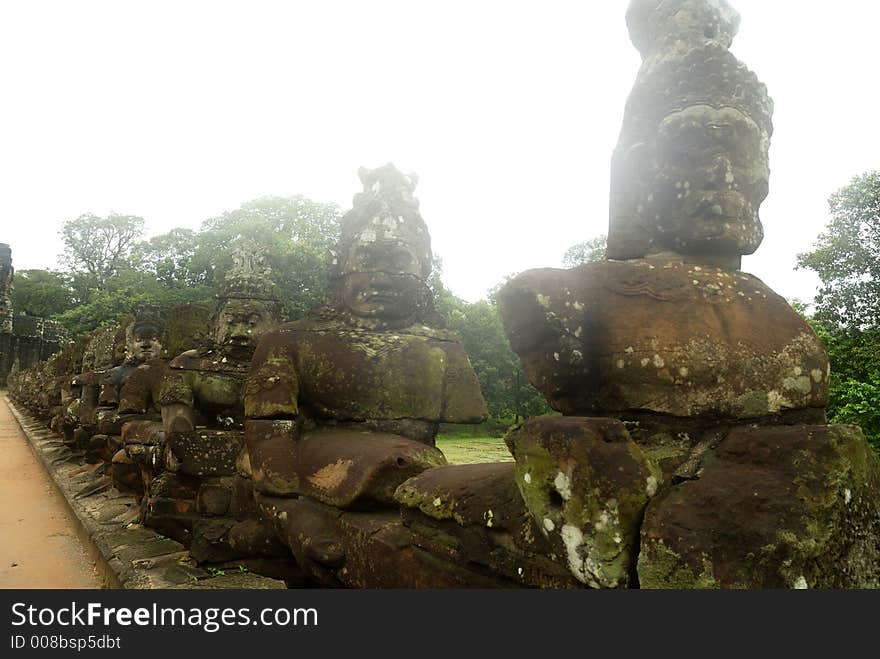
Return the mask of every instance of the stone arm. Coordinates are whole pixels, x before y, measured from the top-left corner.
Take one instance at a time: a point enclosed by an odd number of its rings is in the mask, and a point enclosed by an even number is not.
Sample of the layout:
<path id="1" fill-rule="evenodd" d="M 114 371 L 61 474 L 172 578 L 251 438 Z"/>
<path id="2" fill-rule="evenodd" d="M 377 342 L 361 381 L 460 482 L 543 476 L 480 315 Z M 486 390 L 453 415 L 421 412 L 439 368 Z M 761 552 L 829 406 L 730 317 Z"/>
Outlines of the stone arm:
<path id="1" fill-rule="evenodd" d="M 297 418 L 299 414 L 299 383 L 290 345 L 283 341 L 283 336 L 276 332 L 271 332 L 262 337 L 256 349 L 245 387 L 245 440 L 254 487 L 259 492 L 265 494 L 278 494 L 287 492 L 286 475 L 293 460 Z"/>
<path id="2" fill-rule="evenodd" d="M 191 432 L 195 427 L 195 422 L 193 409 L 194 399 L 192 376 L 191 372 L 179 369 L 168 369 L 163 378 L 159 391 L 159 400 L 163 424 L 166 436 L 172 433 Z"/>

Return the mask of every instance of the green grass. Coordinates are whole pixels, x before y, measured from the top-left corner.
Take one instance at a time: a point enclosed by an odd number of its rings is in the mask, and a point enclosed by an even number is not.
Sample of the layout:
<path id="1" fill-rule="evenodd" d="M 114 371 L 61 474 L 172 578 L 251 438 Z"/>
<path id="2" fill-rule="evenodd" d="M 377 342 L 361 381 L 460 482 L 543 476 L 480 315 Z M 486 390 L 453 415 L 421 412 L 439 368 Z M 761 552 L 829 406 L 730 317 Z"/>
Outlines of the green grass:
<path id="1" fill-rule="evenodd" d="M 501 437 L 470 437 L 439 435 L 436 440 L 436 445 L 445 455 L 450 464 L 465 464 L 508 461 L 514 461 Z"/>

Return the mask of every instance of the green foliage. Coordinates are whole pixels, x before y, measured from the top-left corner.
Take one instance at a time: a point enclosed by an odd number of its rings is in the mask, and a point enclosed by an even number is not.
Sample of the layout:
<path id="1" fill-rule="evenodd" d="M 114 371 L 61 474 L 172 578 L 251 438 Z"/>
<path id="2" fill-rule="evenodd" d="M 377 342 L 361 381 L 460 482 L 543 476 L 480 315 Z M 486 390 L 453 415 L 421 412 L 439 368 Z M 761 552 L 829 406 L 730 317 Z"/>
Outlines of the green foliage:
<path id="1" fill-rule="evenodd" d="M 280 291 L 286 318 L 297 318 L 322 299 L 327 285 L 325 266 L 326 254 L 338 239 L 340 210 L 335 205 L 315 202 L 299 196 L 289 197 L 264 197 L 244 204 L 239 208 L 203 222 L 200 232 L 177 229 L 140 244 L 138 253 L 144 267 L 152 270 L 158 280 L 172 287 L 204 286 L 217 291 L 232 262 L 231 249 L 237 238 L 246 237 L 255 242 L 265 253 L 275 282 Z"/>
<path id="2" fill-rule="evenodd" d="M 606 259 L 607 240 L 605 235 L 601 235 L 585 242 L 575 244 L 568 248 L 563 257 L 563 266 L 567 268 L 571 268 L 589 263 L 601 261 Z"/>
<path id="3" fill-rule="evenodd" d="M 816 318 L 846 327 L 860 327 L 876 325 L 880 319 L 880 171 L 873 171 L 854 178 L 850 184 L 837 191 L 829 200 L 831 219 L 816 243 L 813 251 L 798 256 L 799 267 L 813 269 L 823 282 L 816 300 Z"/>
<path id="4" fill-rule="evenodd" d="M 826 346 L 831 364 L 828 414 L 830 421 L 837 423 L 852 423 L 861 426 L 872 445 L 880 451 L 880 170 L 860 175 L 830 197 L 829 204 L 831 218 L 811 252 L 799 255 L 799 267 L 815 270 L 823 283 L 816 300 L 816 311 L 811 323 Z"/>
<path id="5" fill-rule="evenodd" d="M 119 272 L 113 277 L 109 279 L 105 288 L 93 291 L 88 301 L 52 317 L 64 326 L 70 336 L 76 336 L 91 331 L 100 326 L 114 322 L 124 315 L 135 314 L 139 308 L 147 304 L 160 306 L 160 312 L 167 316 L 174 307 L 183 302 L 197 302 L 210 299 L 212 295 L 210 289 L 201 285 L 186 287 L 169 287 L 158 281 L 149 273 L 128 268 Z"/>
<path id="6" fill-rule="evenodd" d="M 23 312 L 33 316 L 48 317 L 65 312 L 74 306 L 73 292 L 65 277 L 59 273 L 46 270 L 33 269 L 16 272 L 12 300 L 13 308 L 17 314 Z"/>
<path id="7" fill-rule="evenodd" d="M 91 214 L 84 214 L 75 219 L 64 222 L 60 231 L 65 246 L 62 259 L 70 275 L 79 275 L 78 290 L 83 291 L 91 289 L 101 290 L 105 288 L 109 279 L 118 273 L 120 269 L 130 265 L 129 257 L 137 239 L 142 235 L 144 228 L 144 221 L 141 217 L 111 213 L 105 219 Z"/>
<path id="8" fill-rule="evenodd" d="M 88 214 L 66 223 L 62 231 L 65 238 L 68 288 L 73 304 L 55 308 L 50 315 L 63 324 L 72 335 L 90 331 L 123 315 L 133 313 L 143 304 L 155 304 L 167 315 L 178 303 L 212 301 L 232 263 L 231 248 L 239 237 L 249 237 L 265 252 L 282 300 L 284 313 L 287 318 L 301 317 L 307 309 L 321 301 L 327 286 L 325 267 L 326 254 L 338 237 L 340 211 L 335 205 L 315 202 L 298 197 L 266 197 L 243 204 L 240 208 L 205 221 L 200 231 L 179 228 L 144 241 L 133 242 L 143 229 L 143 219 L 130 216 L 112 215 L 105 219 Z"/>
<path id="9" fill-rule="evenodd" d="M 848 329 L 815 320 L 810 322 L 826 346 L 831 364 L 828 413 L 829 420 L 834 423 L 847 423 L 861 426 L 869 442 L 880 452 L 880 326 L 865 330 L 852 328 Z"/>
<path id="10" fill-rule="evenodd" d="M 464 302 L 444 289 L 440 293 L 436 302 L 438 310 L 446 317 L 449 327 L 457 333 L 476 373 L 491 416 L 496 421 L 518 422 L 524 418 L 549 413 L 550 409 L 543 397 L 529 384 L 518 359 L 509 346 L 497 307 L 493 301 L 482 300 L 475 303 Z"/>

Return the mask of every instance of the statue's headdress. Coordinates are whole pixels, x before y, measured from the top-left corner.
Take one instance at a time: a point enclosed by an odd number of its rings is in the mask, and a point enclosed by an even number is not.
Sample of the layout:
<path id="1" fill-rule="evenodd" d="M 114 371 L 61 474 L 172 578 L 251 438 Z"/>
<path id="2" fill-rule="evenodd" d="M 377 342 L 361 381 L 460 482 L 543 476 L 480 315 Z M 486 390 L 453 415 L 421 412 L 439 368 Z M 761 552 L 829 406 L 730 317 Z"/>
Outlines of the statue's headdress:
<path id="1" fill-rule="evenodd" d="M 417 253 L 423 277 L 427 278 L 431 271 L 432 257 L 430 238 L 427 227 L 419 212 L 419 202 L 413 195 L 418 179 L 415 174 L 404 175 L 390 163 L 384 166 L 370 170 L 362 168 L 358 171 L 364 190 L 354 196 L 353 208 L 341 218 L 341 231 L 340 238 L 333 253 L 330 268 L 331 277 L 335 278 L 345 274 L 346 265 L 345 258 L 357 243 L 397 243 L 405 245 Z"/>
<path id="2" fill-rule="evenodd" d="M 221 300 L 232 299 L 251 299 L 279 303 L 280 295 L 272 279 L 271 269 L 267 262 L 262 248 L 252 239 L 245 237 L 239 237 L 232 249 L 232 257 L 233 265 L 226 273 L 218 296 Z"/>
<path id="3" fill-rule="evenodd" d="M 160 337 L 164 329 L 164 322 L 161 317 L 159 307 L 154 305 L 146 305 L 139 308 L 134 321 L 130 327 L 130 334 L 133 335 L 137 332 L 142 333 L 152 332 Z"/>

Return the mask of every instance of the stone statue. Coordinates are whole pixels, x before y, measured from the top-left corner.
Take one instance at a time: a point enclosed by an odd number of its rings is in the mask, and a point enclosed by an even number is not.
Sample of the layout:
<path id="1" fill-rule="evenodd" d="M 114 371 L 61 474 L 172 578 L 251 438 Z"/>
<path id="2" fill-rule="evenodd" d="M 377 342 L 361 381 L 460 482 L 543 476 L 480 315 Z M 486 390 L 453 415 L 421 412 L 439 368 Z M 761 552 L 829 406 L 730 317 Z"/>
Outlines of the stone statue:
<path id="1" fill-rule="evenodd" d="M 795 511 L 805 523 L 844 532 L 840 520 L 864 530 L 878 528 L 877 491 L 880 465 L 855 428 L 824 425 L 829 381 L 829 360 L 818 337 L 788 303 L 755 277 L 740 271 L 741 256 L 754 252 L 764 236 L 758 210 L 768 191 L 768 153 L 773 105 L 763 84 L 728 51 L 740 18 L 725 0 L 632 0 L 627 16 L 631 37 L 644 59 L 627 105 L 620 137 L 613 158 L 607 260 L 568 270 L 532 270 L 514 278 L 497 297 L 507 334 L 531 381 L 555 409 L 572 418 L 536 419 L 508 434 L 507 443 L 516 457 L 518 484 L 533 517 L 550 519 L 543 532 L 554 545 L 567 548 L 572 573 L 586 584 L 608 584 L 606 565 L 636 567 L 642 587 L 752 587 L 877 585 L 880 574 L 878 543 L 840 546 L 829 534 L 817 543 L 783 510 Z M 572 457 L 573 446 L 611 419 L 619 425 L 613 436 L 628 438 L 631 471 L 645 479 L 641 495 L 630 487 L 586 509 L 570 479 L 579 472 L 590 474 L 582 486 L 618 474 L 613 461 L 598 469 Z M 848 450 L 868 467 L 845 478 L 841 502 L 858 492 L 867 507 L 860 511 L 812 501 L 793 485 L 801 459 L 804 474 L 840 473 Z M 617 533 L 624 562 L 609 564 L 605 518 L 622 521 L 621 502 L 628 501 L 628 523 Z M 645 521 L 640 523 L 638 508 L 647 504 Z M 831 502 L 841 493 L 825 491 Z"/>
<path id="2" fill-rule="evenodd" d="M 312 310 L 305 319 L 286 324 L 262 337 L 254 356 L 245 398 L 247 444 L 255 489 L 260 495 L 264 512 L 280 523 L 278 533 L 309 573 L 327 583 L 337 583 L 335 571 L 346 553 L 344 533 L 317 510 L 394 506 L 393 491 L 405 479 L 446 460 L 433 446 L 439 422 L 474 423 L 485 418 L 486 409 L 476 377 L 460 344 L 435 311 L 426 281 L 431 269 L 430 237 L 413 195 L 416 177 L 405 176 L 390 164 L 373 170 L 359 170 L 364 192 L 355 196 L 353 208 L 342 219 L 341 236 L 330 263 L 331 289 L 325 304 Z M 277 512 L 298 501 L 299 511 Z"/>
<path id="3" fill-rule="evenodd" d="M 144 523 L 190 546 L 191 553 L 199 561 L 221 561 L 282 551 L 266 526 L 256 518 L 246 456 L 242 457 L 245 379 L 258 338 L 279 322 L 281 307 L 264 256 L 253 242 L 241 238 L 233 248 L 233 265 L 226 274 L 207 341 L 199 348 L 188 350 L 172 359 L 161 380 L 159 399 L 161 405 L 162 429 L 151 423 L 134 423 L 125 427 L 123 434 L 127 454 L 152 470 L 144 477 L 150 481 L 144 503 Z"/>
<path id="4" fill-rule="evenodd" d="M 257 266 L 260 256 L 255 245 L 249 241 L 239 241 L 234 251 L 233 266 L 226 275 L 216 312 L 211 324 L 211 341 L 202 347 L 185 352 L 172 360 L 161 392 L 162 414 L 166 434 L 174 432 L 191 432 L 197 425 L 221 428 L 242 428 L 244 376 L 248 369 L 253 351 L 259 337 L 279 321 L 281 308 L 266 265 Z"/>

